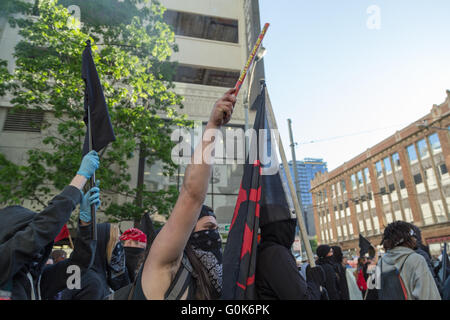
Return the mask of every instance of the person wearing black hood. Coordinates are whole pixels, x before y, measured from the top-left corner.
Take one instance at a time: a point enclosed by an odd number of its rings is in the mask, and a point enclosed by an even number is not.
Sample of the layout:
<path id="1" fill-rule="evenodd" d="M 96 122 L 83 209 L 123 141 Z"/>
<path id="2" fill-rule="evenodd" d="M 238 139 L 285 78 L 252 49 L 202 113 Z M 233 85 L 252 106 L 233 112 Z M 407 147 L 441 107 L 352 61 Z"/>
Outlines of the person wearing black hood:
<path id="1" fill-rule="evenodd" d="M 82 190 L 87 181 L 99 167 L 99 159 L 96 151 L 92 151 L 83 157 L 79 170 L 69 185 L 58 195 L 52 199 L 44 210 L 38 213 L 33 212 L 21 206 L 11 206 L 0 210 L 0 274 L 0 291 L 3 299 L 21 300 L 50 299 L 65 287 L 67 279 L 73 272 L 67 273 L 69 265 L 77 265 L 82 273 L 91 266 L 96 243 L 92 240 L 89 223 L 81 221 L 79 227 L 77 240 L 75 244 L 75 249 L 70 258 L 53 265 L 45 266 L 52 249 L 55 238 L 69 219 L 72 212 L 83 199 L 89 204 L 98 204 L 99 189 L 95 187 L 84 196 Z"/>
<path id="2" fill-rule="evenodd" d="M 125 253 L 122 244 L 119 240 L 119 229 L 116 225 L 108 223 L 97 224 L 97 249 L 95 253 L 94 261 L 90 269 L 81 279 L 81 288 L 65 289 L 62 293 L 61 300 L 101 300 L 111 294 L 111 291 L 115 291 L 130 284 L 130 280 L 126 269 L 125 260 Z"/>
<path id="3" fill-rule="evenodd" d="M 255 277 L 255 285 L 258 298 L 262 300 L 320 300 L 320 287 L 315 285 L 311 275 L 317 268 L 310 268 L 307 273 L 307 282 L 299 273 L 296 262 L 291 250 L 295 237 L 296 219 L 289 219 L 280 221 L 271 222 L 260 227 L 261 231 L 261 242 L 258 247 Z"/>
<path id="4" fill-rule="evenodd" d="M 349 292 L 346 275 L 346 270 L 343 264 L 343 256 L 342 249 L 338 246 L 332 246 L 331 248 L 333 252 L 332 259 L 333 259 L 337 277 L 338 277 L 338 290 L 341 300 L 350 300 Z"/>
<path id="5" fill-rule="evenodd" d="M 317 247 L 316 251 L 317 257 L 318 255 L 317 265 L 320 265 L 323 269 L 325 273 L 326 278 L 325 285 L 330 300 L 342 300 L 339 292 L 339 287 L 337 275 L 335 269 L 335 265 L 333 257 L 332 258 L 333 253 L 333 249 L 329 246 L 324 244 Z"/>

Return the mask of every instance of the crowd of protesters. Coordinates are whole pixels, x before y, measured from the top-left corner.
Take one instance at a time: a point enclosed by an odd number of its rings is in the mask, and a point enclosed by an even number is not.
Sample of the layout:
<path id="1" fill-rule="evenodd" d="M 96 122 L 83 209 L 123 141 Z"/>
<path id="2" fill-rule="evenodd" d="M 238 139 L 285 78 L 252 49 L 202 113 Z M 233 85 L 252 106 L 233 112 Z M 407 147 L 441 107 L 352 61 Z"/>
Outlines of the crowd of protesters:
<path id="1" fill-rule="evenodd" d="M 223 268 L 222 243 L 215 214 L 212 209 L 204 205 L 212 168 L 211 161 L 201 152 L 202 163 L 187 166 L 184 180 L 178 199 L 168 220 L 151 242 L 144 231 L 134 227 L 121 233 L 116 224 L 102 223 L 97 225 L 97 240 L 92 239 L 90 206 L 100 207 L 100 187 L 97 185 L 84 194 L 82 189 L 100 166 L 100 161 L 96 152 L 92 151 L 83 157 L 80 167 L 70 184 L 58 195 L 54 197 L 43 211 L 36 213 L 20 206 L 9 206 L 0 211 L 0 298 L 16 300 L 75 300 L 122 299 L 143 300 L 220 299 L 222 292 Z M 316 251 L 316 267 L 305 263 L 298 268 L 291 249 L 294 240 L 296 220 L 290 219 L 269 223 L 261 227 L 261 233 L 256 264 L 255 285 L 258 299 L 315 300 L 381 300 L 385 299 L 432 300 L 449 299 L 449 277 L 441 277 L 443 266 L 449 267 L 450 263 L 433 264 L 428 249 L 423 243 L 419 227 L 399 220 L 385 227 L 382 243 L 385 253 L 360 257 L 354 271 L 340 246 L 319 245 Z M 72 253 L 68 258 L 63 250 L 52 250 L 55 238 L 69 219 L 76 206 L 80 205 L 77 234 Z M 233 88 L 214 104 L 207 128 L 218 129 L 230 120 L 236 100 Z M 67 271 L 74 265 L 80 269 L 80 287 L 67 286 L 71 273 Z M 211 147 L 212 141 L 202 141 L 195 152 Z"/>

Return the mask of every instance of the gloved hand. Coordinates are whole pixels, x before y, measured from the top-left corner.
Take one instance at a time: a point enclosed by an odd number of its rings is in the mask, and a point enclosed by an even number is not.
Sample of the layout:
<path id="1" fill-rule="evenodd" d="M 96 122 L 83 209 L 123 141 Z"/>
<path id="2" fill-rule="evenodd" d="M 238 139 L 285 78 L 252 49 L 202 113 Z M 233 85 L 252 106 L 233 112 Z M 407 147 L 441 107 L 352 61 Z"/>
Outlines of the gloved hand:
<path id="1" fill-rule="evenodd" d="M 77 173 L 78 174 L 90 179 L 94 173 L 99 167 L 99 158 L 97 153 L 94 149 L 87 154 L 83 157 L 80 167 Z"/>
<path id="2" fill-rule="evenodd" d="M 100 190 L 98 187 L 100 182 L 96 181 L 96 187 L 91 188 L 85 195 L 82 195 L 82 201 L 80 205 L 80 220 L 84 221 L 85 222 L 90 222 L 92 218 L 91 215 L 91 205 L 94 204 L 95 206 L 96 211 L 101 204 L 99 197 L 99 194 Z"/>

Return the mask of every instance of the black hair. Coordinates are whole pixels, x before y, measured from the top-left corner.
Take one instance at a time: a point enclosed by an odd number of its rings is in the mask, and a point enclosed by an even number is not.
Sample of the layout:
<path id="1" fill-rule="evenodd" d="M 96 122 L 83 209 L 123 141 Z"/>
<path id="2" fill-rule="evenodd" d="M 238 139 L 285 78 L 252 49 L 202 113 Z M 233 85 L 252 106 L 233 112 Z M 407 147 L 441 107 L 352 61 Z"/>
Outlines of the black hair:
<path id="1" fill-rule="evenodd" d="M 414 234 L 412 226 L 410 223 L 403 221 L 394 221 L 387 226 L 384 231 L 382 240 L 381 245 L 383 245 L 384 249 L 389 250 L 395 247 L 400 246 L 410 247 L 408 248 L 414 249 L 416 241 L 412 234 Z"/>

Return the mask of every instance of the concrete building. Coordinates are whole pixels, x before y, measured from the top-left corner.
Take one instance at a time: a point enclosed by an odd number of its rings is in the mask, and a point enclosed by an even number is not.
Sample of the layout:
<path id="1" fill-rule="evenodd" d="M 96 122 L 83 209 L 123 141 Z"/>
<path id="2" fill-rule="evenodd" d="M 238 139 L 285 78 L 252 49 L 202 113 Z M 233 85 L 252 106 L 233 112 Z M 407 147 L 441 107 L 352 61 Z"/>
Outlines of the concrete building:
<path id="1" fill-rule="evenodd" d="M 179 50 L 170 59 L 179 62 L 179 67 L 175 78 L 176 92 L 184 96 L 184 113 L 188 114 L 188 119 L 204 122 L 208 120 L 211 109 L 216 100 L 229 88 L 235 84 L 261 29 L 259 18 L 259 5 L 257 0 L 198 0 L 194 1 L 162 0 L 161 4 L 168 9 L 165 14 L 166 21 L 173 26 Z M 16 164 L 26 163 L 27 151 L 33 148 L 44 148 L 42 140 L 46 133 L 35 130 L 29 125 L 30 120 L 34 121 L 51 120 L 52 116 L 51 110 L 42 114 L 27 113 L 14 115 L 8 112 L 11 106 L 9 97 L 0 98 L 0 152 Z M 215 166 L 212 180 L 208 192 L 206 204 L 214 209 L 223 230 L 227 229 L 232 216 L 243 171 L 243 165 L 232 164 Z M 0 59 L 7 60 L 9 70 L 14 70 L 13 49 L 19 40 L 17 30 L 10 27 L 6 20 L 0 18 Z M 169 179 L 162 175 L 160 165 L 156 164 L 150 168 L 145 168 L 144 182 L 150 190 L 163 189 L 172 184 L 179 185 L 183 178 L 184 166 L 176 176 Z M 244 104 L 249 86 L 248 76 L 241 90 L 229 128 L 238 127 L 244 128 L 245 122 Z M 253 102 L 259 91 L 259 79 L 264 77 L 263 61 L 259 61 L 255 70 L 249 105 Z M 131 176 L 130 186 L 137 186 L 138 157 L 129 163 Z M 120 202 L 126 200 L 117 195 L 112 194 L 103 196 L 104 209 L 111 201 Z M 32 201 L 23 204 L 33 210 L 39 210 L 42 206 Z M 253 122 L 255 111 L 250 110 L 249 123 Z M 105 219 L 100 213 L 99 220 Z"/>
<path id="2" fill-rule="evenodd" d="M 447 97 L 444 103 L 433 106 L 430 113 L 384 140 L 330 172 L 316 175 L 311 184 L 311 191 L 313 195 L 314 213 L 318 242 L 339 245 L 345 250 L 358 250 L 358 238 L 360 233 L 368 239 L 375 246 L 380 244 L 383 231 L 388 224 L 396 220 L 401 220 L 413 223 L 421 228 L 424 241 L 430 245 L 431 253 L 437 255 L 443 243 L 450 243 L 450 223 L 449 219 L 450 203 L 450 176 L 448 170 L 450 166 L 450 91 L 447 91 Z"/>

